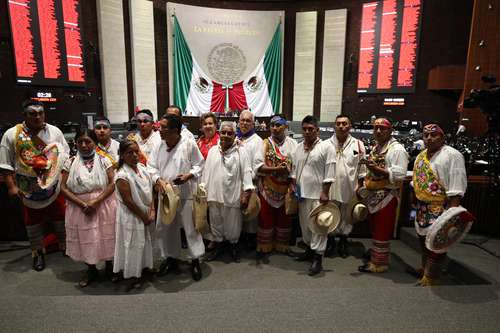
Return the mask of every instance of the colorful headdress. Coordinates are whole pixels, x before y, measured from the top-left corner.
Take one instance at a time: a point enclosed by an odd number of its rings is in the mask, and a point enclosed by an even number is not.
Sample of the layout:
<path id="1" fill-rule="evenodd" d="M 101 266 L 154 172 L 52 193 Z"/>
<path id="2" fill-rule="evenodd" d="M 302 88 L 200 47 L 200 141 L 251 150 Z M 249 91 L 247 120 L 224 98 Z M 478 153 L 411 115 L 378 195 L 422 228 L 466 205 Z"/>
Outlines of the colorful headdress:
<path id="1" fill-rule="evenodd" d="M 438 133 L 444 136 L 444 132 L 440 126 L 436 124 L 429 124 L 425 126 L 424 126 L 423 130 L 429 132 L 433 132 Z"/>

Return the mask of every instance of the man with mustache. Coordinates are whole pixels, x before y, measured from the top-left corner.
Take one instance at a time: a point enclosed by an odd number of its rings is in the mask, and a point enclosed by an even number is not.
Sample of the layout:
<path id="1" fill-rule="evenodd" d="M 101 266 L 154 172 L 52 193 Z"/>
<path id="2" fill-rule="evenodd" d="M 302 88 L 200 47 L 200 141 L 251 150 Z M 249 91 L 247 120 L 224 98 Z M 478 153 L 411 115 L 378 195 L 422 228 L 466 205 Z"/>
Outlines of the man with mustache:
<path id="1" fill-rule="evenodd" d="M 263 141 L 255 131 L 254 124 L 254 115 L 248 110 L 244 110 L 240 113 L 239 122 L 239 127 L 236 134 L 241 146 L 245 148 L 248 153 L 249 160 L 252 170 L 252 178 L 255 185 L 258 179 L 257 174 L 258 172 L 257 167 L 262 161 L 261 157 L 262 155 L 261 151 L 263 148 Z M 244 222 L 243 229 L 245 233 L 241 237 L 247 240 L 247 246 L 253 250 L 255 250 L 256 244 L 257 223 L 257 218 Z"/>
<path id="2" fill-rule="evenodd" d="M 180 200 L 174 220 L 168 225 L 163 224 L 160 210 L 158 208 L 155 236 L 156 245 L 160 251 L 160 256 L 164 259 L 159 268 L 158 276 L 163 276 L 177 269 L 181 248 L 181 239 L 180 228 L 183 227 L 186 235 L 187 245 L 191 259 L 191 271 L 193 280 L 198 281 L 202 276 L 199 259 L 205 252 L 205 249 L 201 234 L 194 227 L 192 214 L 194 185 L 193 181 L 201 176 L 204 164 L 204 159 L 197 146 L 195 141 L 181 136 L 182 121 L 177 115 L 165 114 L 160 121 L 160 133 L 162 141 L 151 154 L 148 161 L 148 167 L 159 190 L 164 189 L 162 182 L 169 183 L 178 189 Z"/>
<path id="3" fill-rule="evenodd" d="M 221 124 L 219 132 L 220 136 L 219 145 L 211 148 L 207 157 L 202 182 L 206 184 L 210 218 L 211 230 L 216 246 L 214 250 L 207 255 L 207 261 L 213 261 L 223 252 L 222 241 L 227 240 L 230 245 L 231 255 L 234 262 L 241 262 L 237 243 L 242 229 L 242 209 L 247 207 L 250 194 L 254 187 L 252 180 L 252 169 L 245 148 L 241 147 L 236 140 L 236 123 L 224 120 Z"/>
<path id="4" fill-rule="evenodd" d="M 388 270 L 390 261 L 390 241 L 393 231 L 395 223 L 401 185 L 406 175 L 408 163 L 408 155 L 403 146 L 392 135 L 392 124 L 387 118 L 379 118 L 374 121 L 374 126 L 373 133 L 376 143 L 371 152 L 366 163 L 368 171 L 364 181 L 364 186 L 369 192 L 369 196 L 365 199 L 369 212 L 369 222 L 371 227 L 373 244 L 370 253 L 370 261 L 357 269 L 361 272 L 370 273 L 381 273 Z"/>
<path id="5" fill-rule="evenodd" d="M 141 155 L 140 158 L 140 162 L 145 165 L 149 156 L 156 146 L 160 145 L 162 141 L 161 137 L 159 132 L 154 131 L 153 127 L 154 121 L 153 115 L 151 111 L 147 109 L 144 109 L 137 112 L 135 116 L 138 125 L 139 131 L 136 133 L 131 134 L 126 138 L 129 140 L 136 141 L 139 146 Z"/>
<path id="6" fill-rule="evenodd" d="M 24 220 L 32 252 L 33 262 L 32 267 L 36 272 L 45 269 L 45 261 L 42 243 L 44 232 L 42 224 L 51 221 L 61 250 L 65 251 L 65 226 L 64 222 L 65 204 L 64 198 L 60 191 L 60 173 L 52 185 L 44 189 L 40 187 L 39 180 L 50 166 L 46 154 L 42 151 L 50 144 L 57 142 L 61 161 L 64 162 L 69 156 L 69 147 L 62 132 L 56 127 L 45 122 L 45 111 L 42 103 L 30 100 L 26 100 L 23 104 L 24 121 L 9 129 L 5 133 L 0 144 L 0 172 L 6 172 L 5 180 L 9 196 L 18 197 L 22 200 Z"/>
<path id="7" fill-rule="evenodd" d="M 438 217 L 442 214 L 445 209 L 452 207 L 458 207 L 467 187 L 467 179 L 463 155 L 455 149 L 445 144 L 444 132 L 439 125 L 431 123 L 423 127 L 423 138 L 426 149 L 417 156 L 414 166 L 413 175 L 413 186 L 415 195 L 417 212 L 415 222 L 416 231 L 420 241 L 422 253 L 422 267 L 415 272 L 420 278 L 418 284 L 422 286 L 429 286 L 438 284 L 446 254 L 447 253 L 436 253 L 428 249 L 425 245 L 425 239 L 430 228 Z"/>

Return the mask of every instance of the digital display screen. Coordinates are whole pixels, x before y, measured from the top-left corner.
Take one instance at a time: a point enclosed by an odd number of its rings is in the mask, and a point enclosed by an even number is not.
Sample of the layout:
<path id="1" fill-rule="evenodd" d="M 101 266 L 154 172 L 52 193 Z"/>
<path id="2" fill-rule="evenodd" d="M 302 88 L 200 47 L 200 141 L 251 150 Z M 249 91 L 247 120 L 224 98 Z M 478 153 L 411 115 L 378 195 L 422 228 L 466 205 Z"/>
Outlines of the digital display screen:
<path id="1" fill-rule="evenodd" d="M 410 93 L 415 92 L 417 59 L 423 0 L 384 0 L 363 4 L 360 42 L 357 93 Z"/>
<path id="2" fill-rule="evenodd" d="M 54 86 L 85 86 L 84 56 L 81 37 L 81 21 L 80 0 L 8 0 L 8 6 L 16 69 L 16 82 L 20 84 Z"/>

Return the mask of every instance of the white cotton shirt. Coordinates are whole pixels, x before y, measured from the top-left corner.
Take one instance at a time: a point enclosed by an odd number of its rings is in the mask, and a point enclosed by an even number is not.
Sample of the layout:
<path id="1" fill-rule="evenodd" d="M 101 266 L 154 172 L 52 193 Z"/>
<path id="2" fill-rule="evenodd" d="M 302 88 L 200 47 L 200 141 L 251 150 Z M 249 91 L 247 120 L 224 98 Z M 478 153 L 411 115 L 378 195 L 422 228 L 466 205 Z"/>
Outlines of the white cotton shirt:
<path id="1" fill-rule="evenodd" d="M 149 137 L 143 140 L 139 132 L 134 135 L 133 138 L 138 144 L 140 149 L 146 156 L 148 158 L 153 150 L 162 143 L 162 140 L 160 134 L 156 131 L 152 131 Z"/>
<path id="2" fill-rule="evenodd" d="M 334 181 L 332 178 L 327 178 L 327 175 L 332 175 L 334 171 L 327 169 L 335 166 L 331 164 L 327 166 L 328 150 L 329 146 L 324 144 L 318 137 L 318 141 L 310 151 L 304 151 L 304 142 L 300 142 L 292 156 L 292 160 L 293 164 L 291 177 L 296 180 L 296 184 L 300 187 L 300 193 L 302 198 L 311 199 L 319 199 L 322 191 L 322 183 Z"/>
<path id="3" fill-rule="evenodd" d="M 220 150 L 220 145 L 213 146 L 209 151 L 205 164 L 205 168 L 203 174 L 202 181 L 205 185 L 207 190 L 207 201 L 212 202 L 221 203 L 228 207 L 240 207 L 240 195 L 242 191 L 251 190 L 255 188 L 252 182 L 252 170 L 246 149 L 235 144 L 230 148 L 223 155 Z"/>
<path id="4" fill-rule="evenodd" d="M 194 136 L 192 132 L 189 131 L 187 127 L 183 126 L 181 130 L 181 136 L 192 140 L 195 141 L 196 141 Z"/>
<path id="5" fill-rule="evenodd" d="M 204 163 L 204 159 L 197 146 L 195 141 L 181 136 L 180 140 L 177 144 L 171 151 L 167 151 L 167 146 L 164 140 L 160 145 L 155 148 L 148 159 L 148 169 L 152 175 L 154 184 L 160 178 L 170 183 L 174 186 L 173 181 L 177 175 L 182 174 L 191 173 L 194 177 L 184 184 L 178 186 L 181 199 L 192 199 L 194 187 L 203 170 Z"/>
<path id="6" fill-rule="evenodd" d="M 86 167 L 79 153 L 74 157 L 69 159 L 64 163 L 63 170 L 69 173 L 66 185 L 71 192 L 77 194 L 89 193 L 98 190 L 103 190 L 108 184 L 107 170 L 113 166 L 111 162 L 108 158 L 101 156 L 96 153 L 94 155 L 94 159 L 93 166 L 91 171 Z"/>
<path id="7" fill-rule="evenodd" d="M 294 139 L 288 136 L 287 135 L 281 144 L 276 143 L 271 137 L 268 138 L 272 144 L 274 144 L 279 150 L 281 154 L 288 157 L 289 158 L 291 158 L 294 152 L 298 145 L 297 141 Z M 264 153 L 265 155 L 264 148 L 262 148 L 260 152 L 260 156 L 256 162 L 256 163 L 255 167 L 257 171 L 262 165 L 264 165 L 265 158 Z"/>
<path id="8" fill-rule="evenodd" d="M 334 180 L 330 189 L 330 199 L 338 201 L 342 203 L 348 203 L 354 195 L 359 179 L 363 178 L 366 174 L 366 166 L 358 163 L 365 157 L 366 153 L 363 142 L 349 135 L 341 147 L 339 147 L 339 143 L 337 138 L 335 135 L 330 138 L 323 143 L 330 146 L 327 162 L 327 164 L 334 163 Z"/>
<path id="9" fill-rule="evenodd" d="M 249 137 L 245 139 L 240 139 L 240 146 L 244 147 L 248 155 L 249 160 L 252 170 L 252 177 L 254 180 L 257 176 L 258 167 L 256 166 L 261 166 L 263 162 L 263 141 L 258 134 L 255 133 Z"/>
<path id="10" fill-rule="evenodd" d="M 110 144 L 108 148 L 105 147 L 99 143 L 98 145 L 100 149 L 101 149 L 107 153 L 110 154 L 114 161 L 117 163 L 119 159 L 119 148 L 120 144 L 118 141 L 111 138 L 111 140 Z"/>
<path id="11" fill-rule="evenodd" d="M 396 183 L 403 181 L 406 177 L 409 157 L 403 145 L 395 140 L 393 137 L 384 146 L 382 150 L 385 149 L 385 146 L 390 144 L 391 145 L 385 156 L 385 167 L 389 174 L 389 179 L 390 185 L 386 186 L 389 188 L 399 188 L 399 185 Z"/>
<path id="12" fill-rule="evenodd" d="M 445 144 L 441 149 L 432 156 L 430 160 L 431 167 L 439 179 L 442 185 L 445 187 L 447 196 L 464 196 L 467 186 L 467 179 L 464 159 L 462 154 L 457 150 Z"/>

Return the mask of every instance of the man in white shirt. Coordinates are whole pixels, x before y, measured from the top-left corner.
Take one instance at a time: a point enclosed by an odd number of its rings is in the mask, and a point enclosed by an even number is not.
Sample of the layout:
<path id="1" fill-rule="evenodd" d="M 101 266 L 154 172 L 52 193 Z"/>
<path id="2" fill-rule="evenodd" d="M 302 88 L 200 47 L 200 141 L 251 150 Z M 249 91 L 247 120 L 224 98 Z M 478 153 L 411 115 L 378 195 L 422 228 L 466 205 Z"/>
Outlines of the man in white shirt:
<path id="1" fill-rule="evenodd" d="M 94 121 L 94 131 L 98 140 L 96 148 L 96 152 L 102 156 L 104 156 L 110 160 L 112 164 L 116 167 L 118 163 L 119 155 L 119 142 L 115 140 L 111 137 L 112 130 L 111 125 L 108 119 L 104 117 L 97 117 Z"/>
<path id="2" fill-rule="evenodd" d="M 136 133 L 130 134 L 127 138 L 128 140 L 132 140 L 137 142 L 141 151 L 140 162 L 146 165 L 150 154 L 157 146 L 161 144 L 162 140 L 159 132 L 154 131 L 153 127 L 154 121 L 153 115 L 151 111 L 147 109 L 144 109 L 137 112 L 135 116 L 136 121 L 138 125 L 139 131 Z"/>
<path id="3" fill-rule="evenodd" d="M 333 234 L 329 236 L 325 256 L 332 256 L 335 246 L 335 236 L 339 236 L 339 240 L 337 248 L 338 255 L 345 259 L 349 255 L 347 238 L 352 230 L 352 224 L 348 223 L 351 212 L 347 211 L 348 205 L 355 195 L 358 185 L 362 185 L 362 180 L 366 174 L 366 168 L 362 162 L 365 158 L 365 148 L 363 142 L 355 138 L 350 135 L 351 125 L 351 119 L 346 115 L 337 115 L 335 122 L 335 134 L 324 144 L 330 144 L 332 153 L 327 163 L 335 163 L 335 179 L 330 189 L 330 199 L 335 201 L 338 205 L 341 212 L 341 222 Z"/>
<path id="4" fill-rule="evenodd" d="M 207 261 L 215 260 L 223 251 L 221 242 L 225 240 L 230 243 L 231 255 L 234 262 L 241 262 L 237 243 L 241 233 L 242 225 L 242 209 L 246 208 L 250 194 L 254 187 L 252 180 L 252 171 L 245 147 L 241 147 L 235 139 L 236 135 L 236 126 L 234 122 L 225 121 L 221 123 L 219 132 L 220 136 L 219 144 L 211 148 L 207 157 L 203 177 L 203 181 L 206 185 L 212 235 L 213 241 L 217 244 L 214 250 L 207 255 Z"/>
<path id="5" fill-rule="evenodd" d="M 252 178 L 255 186 L 258 178 L 257 175 L 258 172 L 257 167 L 262 161 L 263 140 L 261 138 L 255 131 L 254 124 L 254 115 L 248 110 L 244 110 L 240 113 L 239 122 L 239 127 L 236 134 L 241 146 L 243 146 L 248 154 L 252 171 Z M 257 218 L 247 221 L 245 221 L 243 225 L 243 230 L 245 233 L 241 238 L 245 238 L 247 245 L 251 250 L 255 250 L 256 244 L 257 223 L 258 224 Z"/>
<path id="6" fill-rule="evenodd" d="M 178 188 L 180 200 L 174 220 L 168 225 L 163 224 L 159 207 L 158 209 L 155 236 L 156 245 L 160 251 L 160 256 L 165 259 L 160 266 L 158 275 L 162 276 L 177 269 L 181 248 L 181 239 L 180 228 L 183 227 L 186 235 L 187 245 L 191 259 L 191 272 L 194 280 L 198 281 L 202 275 L 199 259 L 205 252 L 204 246 L 201 234 L 195 230 L 193 219 L 193 194 L 196 180 L 200 177 L 203 169 L 204 159 L 195 142 L 181 136 L 182 121 L 178 116 L 165 114 L 160 121 L 160 133 L 163 139 L 160 145 L 155 148 L 148 160 L 148 168 L 152 175 L 154 182 L 158 185 L 162 182 L 167 182 Z M 156 186 L 161 190 L 163 186 Z"/>
<path id="7" fill-rule="evenodd" d="M 13 197 L 18 197 L 23 201 L 24 221 L 32 252 L 33 262 L 32 266 L 35 271 L 42 271 L 45 267 L 45 262 L 42 243 L 44 235 L 43 224 L 48 222 L 52 223 L 61 250 L 65 251 L 65 226 L 64 222 L 65 206 L 64 196 L 60 192 L 60 172 L 47 187 L 42 188 L 41 182 L 46 176 L 41 176 L 47 173 L 53 161 L 49 161 L 47 153 L 44 149 L 53 144 L 57 144 L 59 159 L 63 164 L 69 155 L 69 147 L 62 132 L 56 127 L 46 123 L 44 107 L 42 103 L 28 100 L 23 103 L 24 122 L 16 125 L 5 132 L 0 144 L 0 171 L 5 173 L 5 180 L 8 190 L 8 194 Z"/>
<path id="8" fill-rule="evenodd" d="M 173 105 L 171 105 L 166 108 L 166 110 L 165 114 L 171 114 L 179 116 L 182 122 L 183 119 L 182 116 L 182 111 L 179 106 Z M 182 126 L 181 135 L 184 137 L 191 139 L 195 142 L 195 138 L 192 132 L 190 132 L 188 128 L 183 124 Z"/>
<path id="9" fill-rule="evenodd" d="M 292 177 L 294 186 L 294 191 L 299 199 L 298 211 L 300 224 L 302 232 L 302 237 L 308 248 L 303 254 L 296 258 L 297 261 L 305 261 L 313 259 L 307 275 L 312 276 L 316 275 L 322 271 L 322 258 L 326 248 L 327 242 L 327 235 L 312 232 L 309 225 L 311 220 L 309 216 L 312 210 L 313 210 L 322 203 L 326 203 L 330 200 L 328 195 L 333 178 L 335 163 L 327 164 L 328 150 L 332 147 L 321 143 L 321 139 L 318 136 L 319 131 L 317 119 L 313 116 L 309 115 L 302 120 L 302 128 L 304 139 L 297 147 L 292 156 L 293 166 L 291 177 Z"/>
<path id="10" fill-rule="evenodd" d="M 359 272 L 372 273 L 381 273 L 389 270 L 390 256 L 390 240 L 392 236 L 396 220 L 398 203 L 400 199 L 400 191 L 402 182 L 406 176 L 408 161 L 408 155 L 403 145 L 399 143 L 396 139 L 392 137 L 392 124 L 387 118 L 379 118 L 374 121 L 374 128 L 373 133 L 376 143 L 371 152 L 366 163 L 368 171 L 364 181 L 364 186 L 368 191 L 369 194 L 365 200 L 369 211 L 369 222 L 371 226 L 373 244 L 370 253 L 370 262 L 358 267 Z"/>
<path id="11" fill-rule="evenodd" d="M 423 127 L 423 138 L 426 149 L 417 156 L 413 171 L 413 183 L 417 212 L 415 222 L 416 231 L 420 240 L 422 256 L 422 267 L 415 272 L 420 278 L 419 285 L 424 286 L 430 286 L 438 283 L 447 253 L 437 253 L 430 250 L 425 246 L 425 237 L 438 217 L 447 209 L 451 207 L 458 207 L 467 187 L 467 179 L 463 155 L 455 149 L 445 144 L 444 132 L 438 124 L 429 124 Z"/>

